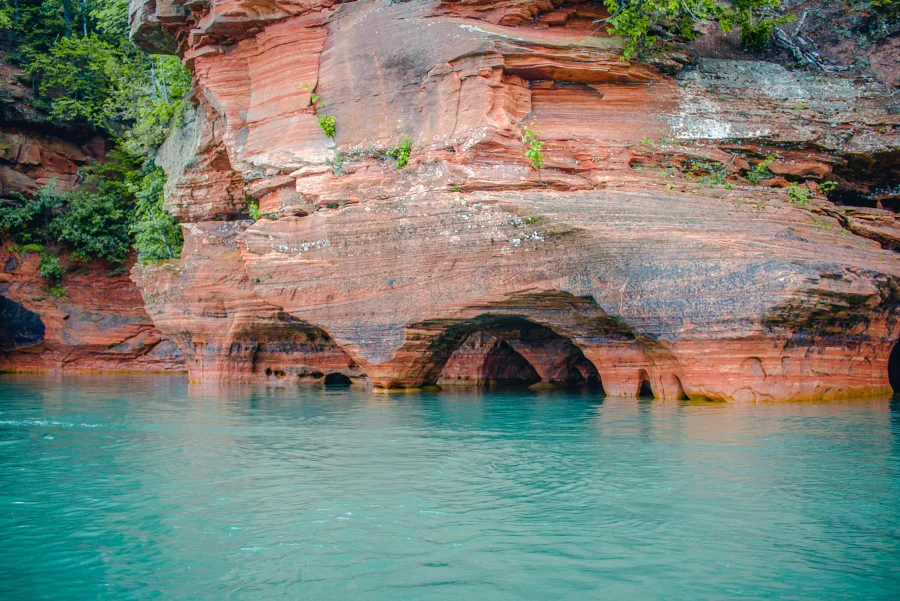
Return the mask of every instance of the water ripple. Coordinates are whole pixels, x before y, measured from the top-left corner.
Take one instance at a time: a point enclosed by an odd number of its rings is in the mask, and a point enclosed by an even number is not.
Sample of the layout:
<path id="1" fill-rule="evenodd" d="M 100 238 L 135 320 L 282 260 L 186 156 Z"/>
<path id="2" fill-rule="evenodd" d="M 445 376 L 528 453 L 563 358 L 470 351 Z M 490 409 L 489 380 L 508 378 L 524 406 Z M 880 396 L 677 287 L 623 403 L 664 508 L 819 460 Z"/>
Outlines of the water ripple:
<path id="1" fill-rule="evenodd" d="M 0 385 L 0 599 L 333 599 L 337 600 L 556 599 L 679 600 L 747 598 L 810 599 L 899 599 L 900 583 L 900 404 L 886 400 L 850 403 L 736 405 L 647 402 L 531 392 L 426 394 L 388 398 L 354 390 L 194 389 L 178 378 L 51 378 L 3 376 Z"/>

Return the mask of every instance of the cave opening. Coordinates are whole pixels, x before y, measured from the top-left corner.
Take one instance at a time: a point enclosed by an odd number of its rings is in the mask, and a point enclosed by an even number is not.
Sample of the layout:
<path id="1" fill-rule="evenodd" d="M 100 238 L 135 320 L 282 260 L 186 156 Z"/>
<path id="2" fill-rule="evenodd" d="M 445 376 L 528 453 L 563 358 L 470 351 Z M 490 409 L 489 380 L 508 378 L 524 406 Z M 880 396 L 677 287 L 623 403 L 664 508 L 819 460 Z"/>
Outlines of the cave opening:
<path id="1" fill-rule="evenodd" d="M 344 374 L 337 372 L 327 373 L 323 381 L 325 386 L 332 386 L 337 387 L 346 386 L 350 386 L 352 382 L 350 378 Z"/>
<path id="2" fill-rule="evenodd" d="M 656 398 L 652 388 L 648 372 L 644 369 L 641 369 L 639 373 L 639 384 L 637 394 L 637 398 L 642 399 L 654 399 Z"/>
<path id="3" fill-rule="evenodd" d="M 894 344 L 894 346 L 890 354 L 888 362 L 888 372 L 889 382 L 895 395 L 900 394 L 900 343 Z"/>
<path id="4" fill-rule="evenodd" d="M 560 335 L 550 328 L 518 316 L 484 315 L 454 325 L 447 329 L 433 348 L 436 365 L 434 384 L 445 386 L 524 387 L 539 385 L 563 389 L 586 388 L 603 393 L 601 378 L 596 368 L 570 339 Z"/>
<path id="5" fill-rule="evenodd" d="M 900 212 L 900 196 L 894 195 L 878 195 L 874 193 L 866 194 L 856 190 L 849 189 L 847 190 L 835 190 L 827 194 L 827 198 L 836 205 L 865 208 L 881 208 L 895 212 Z"/>
<path id="6" fill-rule="evenodd" d="M 484 358 L 481 369 L 484 386 L 500 386 L 505 387 L 530 386 L 541 381 L 541 377 L 533 366 L 521 354 L 517 352 L 505 341 L 500 341 L 499 344 L 493 345 Z"/>

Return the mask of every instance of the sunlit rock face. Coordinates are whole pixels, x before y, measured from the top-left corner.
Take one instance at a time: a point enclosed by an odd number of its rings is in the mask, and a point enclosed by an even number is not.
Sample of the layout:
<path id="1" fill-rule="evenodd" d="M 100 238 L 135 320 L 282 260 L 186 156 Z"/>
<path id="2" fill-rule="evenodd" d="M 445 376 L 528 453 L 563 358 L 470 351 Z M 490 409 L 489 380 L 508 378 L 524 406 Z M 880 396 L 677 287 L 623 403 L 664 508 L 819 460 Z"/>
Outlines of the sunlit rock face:
<path id="1" fill-rule="evenodd" d="M 134 40 L 148 48 L 180 54 L 194 74 L 193 109 L 157 159 L 169 175 L 167 207 L 184 225 L 186 245 L 180 260 L 132 271 L 156 326 L 178 343 L 194 380 L 319 381 L 335 373 L 387 389 L 458 385 L 583 386 L 610 394 L 738 400 L 822 398 L 889 393 L 888 358 L 898 336 L 898 228 L 891 210 L 900 145 L 888 90 L 876 83 L 796 71 L 771 63 L 703 58 L 674 50 L 643 63 L 620 60 L 622 43 L 597 26 L 603 7 L 589 2 L 198 2 L 142 3 L 132 3 Z M 872 207 L 840 207 L 814 191 L 819 181 L 837 181 L 842 198 L 872 198 Z M 537 170 L 526 157 L 521 135 L 527 126 L 543 141 L 544 168 Z M 778 157 L 760 186 L 746 180 L 747 170 L 773 153 Z M 411 143 L 410 163 L 402 168 L 386 153 L 407 138 Z M 335 137 L 327 137 L 316 121 L 324 115 L 335 117 Z M 263 219 L 247 220 L 247 198 L 258 202 Z M 800 183 L 808 199 L 788 195 L 788 182 Z"/>

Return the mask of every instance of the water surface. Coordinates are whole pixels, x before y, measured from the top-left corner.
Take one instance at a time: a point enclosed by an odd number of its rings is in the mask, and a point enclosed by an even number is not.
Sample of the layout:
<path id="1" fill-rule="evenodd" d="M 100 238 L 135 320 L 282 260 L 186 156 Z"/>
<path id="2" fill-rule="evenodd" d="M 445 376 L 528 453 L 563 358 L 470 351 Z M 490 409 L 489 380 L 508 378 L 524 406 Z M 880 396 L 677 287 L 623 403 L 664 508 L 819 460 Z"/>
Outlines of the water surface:
<path id="1" fill-rule="evenodd" d="M 4 377 L 0 377 L 0 599 L 102 599 L 505 600 L 900 599 L 900 403 L 887 399 L 862 402 L 740 405 L 683 403 L 526 392 L 380 395 L 354 389 L 195 388 L 176 377 Z"/>

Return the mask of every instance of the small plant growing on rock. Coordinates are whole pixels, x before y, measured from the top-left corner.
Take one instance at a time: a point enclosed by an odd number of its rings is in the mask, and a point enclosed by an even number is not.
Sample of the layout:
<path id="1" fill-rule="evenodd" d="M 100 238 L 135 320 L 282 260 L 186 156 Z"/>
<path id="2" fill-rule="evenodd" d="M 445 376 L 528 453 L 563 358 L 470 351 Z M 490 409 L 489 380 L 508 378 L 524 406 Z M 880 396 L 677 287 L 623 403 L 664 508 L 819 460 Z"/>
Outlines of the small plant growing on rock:
<path id="1" fill-rule="evenodd" d="M 65 296 L 65 290 L 62 286 L 62 278 L 66 270 L 61 264 L 57 255 L 47 249 L 40 250 L 39 272 L 40 276 L 49 280 L 48 288 L 52 296 L 59 298 Z"/>
<path id="2" fill-rule="evenodd" d="M 791 183 L 787 188 L 789 200 L 803 206 L 809 204 L 809 198 L 810 190 L 804 186 L 800 186 L 795 183 Z"/>
<path id="3" fill-rule="evenodd" d="M 333 138 L 335 134 L 335 117 L 331 116 L 323 115 L 318 117 L 318 123 L 320 127 L 323 131 L 328 137 Z"/>
<path id="4" fill-rule="evenodd" d="M 767 179 L 775 175 L 769 170 L 768 166 L 775 161 L 775 155 L 769 155 L 762 161 L 749 169 L 746 174 L 746 179 L 757 186 L 763 179 Z"/>
<path id="5" fill-rule="evenodd" d="M 397 168 L 404 168 L 408 163 L 411 152 L 412 139 L 409 135 L 404 133 L 398 145 L 386 151 L 387 156 L 395 159 Z"/>
<path id="6" fill-rule="evenodd" d="M 316 112 L 321 110 L 323 114 L 317 116 L 318 125 L 329 138 L 334 138 L 336 125 L 335 117 L 327 115 L 325 111 L 326 104 L 319 101 L 321 100 L 315 92 L 311 92 L 310 97 L 310 104 Z M 304 90 L 309 90 L 311 86 L 307 83 L 300 83 L 300 88 Z"/>
<path id="7" fill-rule="evenodd" d="M 837 183 L 833 181 L 825 181 L 817 184 L 817 189 L 818 193 L 824 196 L 836 189 Z"/>
<path id="8" fill-rule="evenodd" d="M 544 167 L 545 163 L 542 151 L 543 142 L 539 140 L 535 131 L 530 126 L 526 125 L 523 129 L 522 142 L 526 147 L 524 156 L 529 159 L 533 168 L 539 170 Z"/>
<path id="9" fill-rule="evenodd" d="M 252 198 L 247 198 L 248 213 L 251 219 L 258 221 L 262 216 L 259 210 L 259 204 L 257 200 Z"/>

